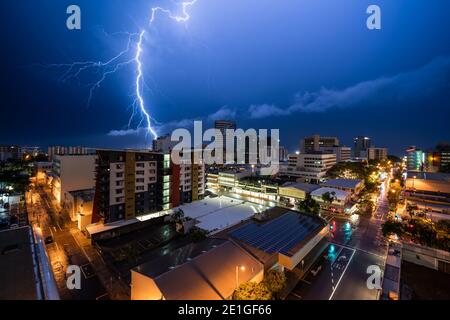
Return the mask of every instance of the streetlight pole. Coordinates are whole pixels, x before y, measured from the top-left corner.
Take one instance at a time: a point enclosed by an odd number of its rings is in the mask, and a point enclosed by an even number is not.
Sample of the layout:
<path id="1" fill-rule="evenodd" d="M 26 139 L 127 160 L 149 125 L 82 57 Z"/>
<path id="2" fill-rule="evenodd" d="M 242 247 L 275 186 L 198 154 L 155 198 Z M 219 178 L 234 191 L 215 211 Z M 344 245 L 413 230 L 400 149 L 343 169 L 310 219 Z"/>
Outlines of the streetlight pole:
<path id="1" fill-rule="evenodd" d="M 239 285 L 239 270 L 244 271 L 245 271 L 245 266 L 241 265 L 236 265 L 236 289 L 238 289 Z"/>

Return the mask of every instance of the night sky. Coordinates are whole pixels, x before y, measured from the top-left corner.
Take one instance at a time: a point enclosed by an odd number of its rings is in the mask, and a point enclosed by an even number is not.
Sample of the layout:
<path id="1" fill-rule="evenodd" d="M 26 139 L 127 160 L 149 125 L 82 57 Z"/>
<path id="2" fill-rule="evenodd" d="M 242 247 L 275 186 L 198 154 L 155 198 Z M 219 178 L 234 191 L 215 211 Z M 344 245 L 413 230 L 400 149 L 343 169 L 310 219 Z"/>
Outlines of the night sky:
<path id="1" fill-rule="evenodd" d="M 376 146 L 387 146 L 393 154 L 401 154 L 409 144 L 427 148 L 450 138 L 450 0 L 199 0 L 189 11 L 191 18 L 186 24 L 177 23 L 161 15 L 147 32 L 142 55 L 145 86 L 142 94 L 160 135 L 179 127 L 190 127 L 193 119 L 202 119 L 208 127 L 216 118 L 234 118 L 241 128 L 280 128 L 281 144 L 295 152 L 301 137 L 312 134 L 337 135 L 344 144 L 351 146 L 353 136 L 369 135 Z M 107 61 L 126 47 L 128 39 L 126 32 L 137 32 L 148 26 L 151 6 L 159 5 L 176 10 L 175 1 L 133 0 L 1 0 L 0 5 L 0 52 L 1 108 L 0 143 L 13 143 L 22 145 L 79 144 L 95 147 L 138 147 L 149 145 L 151 140 L 139 126 L 140 118 L 135 116 L 128 127 L 132 107 L 136 69 L 134 64 L 127 65 L 108 77 L 94 93 L 91 105 L 87 104 L 89 84 L 99 79 L 100 73 L 91 71 L 81 74 L 79 78 L 64 79 L 64 69 L 50 64 L 66 64 L 76 61 Z M 369 4 L 378 4 L 382 10 L 382 30 L 372 32 L 366 28 L 366 10 Z M 80 5 L 82 13 L 82 31 L 69 31 L 66 27 L 66 7 L 71 4 Z M 134 57 L 133 48 L 125 59 Z"/>

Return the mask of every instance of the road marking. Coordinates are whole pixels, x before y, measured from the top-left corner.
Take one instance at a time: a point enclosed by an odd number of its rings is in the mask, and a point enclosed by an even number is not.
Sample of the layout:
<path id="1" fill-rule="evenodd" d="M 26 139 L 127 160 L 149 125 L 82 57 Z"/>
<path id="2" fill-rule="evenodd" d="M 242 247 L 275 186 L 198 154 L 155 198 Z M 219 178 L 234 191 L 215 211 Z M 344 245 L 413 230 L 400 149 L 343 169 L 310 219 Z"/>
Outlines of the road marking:
<path id="1" fill-rule="evenodd" d="M 309 285 L 311 285 L 311 282 L 308 281 L 304 279 L 301 279 L 299 280 Z"/>
<path id="2" fill-rule="evenodd" d="M 108 296 L 108 293 L 104 293 L 104 294 L 97 297 L 96 300 L 98 300 L 106 296 Z"/>
<path id="3" fill-rule="evenodd" d="M 333 298 L 334 294 L 340 283 L 343 277 L 346 272 L 347 269 L 350 264 L 353 257 L 356 251 L 357 250 L 353 249 L 352 248 L 353 252 L 345 268 L 338 281 L 335 288 L 334 286 L 333 289 L 333 290 L 331 295 L 329 299 L 330 301 Z"/>
<path id="4" fill-rule="evenodd" d="M 302 296 L 301 296 L 294 292 L 289 293 L 296 297 L 302 300 L 303 299 Z"/>
<path id="5" fill-rule="evenodd" d="M 379 258 L 383 258 L 383 260 L 385 256 L 383 255 L 378 254 L 373 252 L 367 251 L 367 250 L 356 247 L 352 247 L 350 246 L 337 243 L 333 242 L 334 244 L 339 245 L 343 247 L 351 250 L 355 250 L 363 252 L 367 254 L 373 255 Z"/>

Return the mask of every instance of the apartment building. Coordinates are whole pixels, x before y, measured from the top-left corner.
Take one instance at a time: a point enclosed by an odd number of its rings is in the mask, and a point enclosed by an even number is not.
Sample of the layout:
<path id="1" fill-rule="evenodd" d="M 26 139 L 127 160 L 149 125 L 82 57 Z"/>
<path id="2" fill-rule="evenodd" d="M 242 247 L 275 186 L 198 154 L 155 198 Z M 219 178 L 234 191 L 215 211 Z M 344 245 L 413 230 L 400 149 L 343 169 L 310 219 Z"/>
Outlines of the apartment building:
<path id="1" fill-rule="evenodd" d="M 98 150 L 95 174 L 95 192 L 92 223 L 101 221 L 108 223 L 124 219 L 128 220 L 143 214 L 170 209 L 170 156 L 159 153 L 147 151 L 121 150 Z"/>
<path id="2" fill-rule="evenodd" d="M 55 155 L 54 158 L 52 168 L 52 172 L 47 174 L 47 182 L 50 186 L 52 192 L 58 203 L 64 202 L 66 194 L 71 191 L 90 189 L 94 187 L 95 183 L 95 167 L 96 155 Z"/>
<path id="3" fill-rule="evenodd" d="M 201 199 L 204 197 L 206 182 L 204 161 L 194 161 L 194 156 L 195 152 L 201 153 L 203 151 L 201 150 L 189 152 L 191 160 L 182 160 L 180 164 L 171 163 L 173 182 L 173 189 L 177 188 L 180 190 L 175 191 L 177 196 L 172 195 L 172 203 L 174 207 L 184 203 L 186 203 Z"/>

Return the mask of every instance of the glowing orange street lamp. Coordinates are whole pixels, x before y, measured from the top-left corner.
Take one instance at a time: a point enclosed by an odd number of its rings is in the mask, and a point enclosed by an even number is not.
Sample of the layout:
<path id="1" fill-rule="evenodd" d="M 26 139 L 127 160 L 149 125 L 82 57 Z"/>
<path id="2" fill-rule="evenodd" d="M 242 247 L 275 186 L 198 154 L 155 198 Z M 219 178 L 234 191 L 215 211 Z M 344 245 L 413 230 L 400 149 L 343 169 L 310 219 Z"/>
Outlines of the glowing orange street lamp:
<path id="1" fill-rule="evenodd" d="M 239 286 L 239 271 L 245 272 L 244 271 L 246 270 L 245 266 L 241 265 L 236 265 L 236 290 Z"/>

